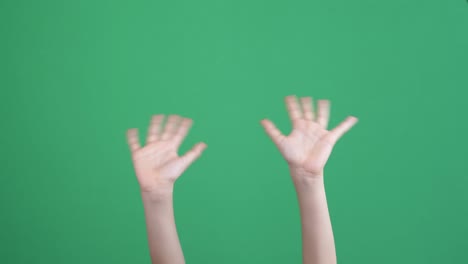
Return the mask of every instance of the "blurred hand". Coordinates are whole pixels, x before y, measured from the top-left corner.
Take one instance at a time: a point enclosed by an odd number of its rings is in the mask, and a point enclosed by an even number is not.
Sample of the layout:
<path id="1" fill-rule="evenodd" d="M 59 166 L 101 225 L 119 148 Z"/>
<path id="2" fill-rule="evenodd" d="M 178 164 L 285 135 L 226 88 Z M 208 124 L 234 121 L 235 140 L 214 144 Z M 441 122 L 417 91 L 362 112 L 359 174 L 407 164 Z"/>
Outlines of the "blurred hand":
<path id="1" fill-rule="evenodd" d="M 300 104 L 295 96 L 287 96 L 285 99 L 288 111 L 293 127 L 292 132 L 286 136 L 282 134 L 270 120 L 266 119 L 260 121 L 266 132 L 276 145 L 289 165 L 293 177 L 322 178 L 324 167 L 337 140 L 357 122 L 357 117 L 349 116 L 332 130 L 327 130 L 329 115 L 330 102 L 327 100 L 318 100 L 318 110 L 316 115 L 311 97 L 304 97 L 300 98 Z"/>
<path id="2" fill-rule="evenodd" d="M 198 143 L 190 150 L 182 156 L 179 156 L 177 152 L 180 145 L 187 134 L 192 124 L 192 120 L 187 118 L 183 118 L 177 115 L 170 115 L 164 127 L 162 126 L 164 115 L 153 115 L 149 129 L 146 144 L 143 148 L 140 144 L 137 129 L 129 129 L 127 132 L 127 140 L 131 150 L 133 163 L 137 178 L 142 192 L 156 192 L 162 190 L 172 190 L 174 183 L 177 179 L 188 167 L 193 162 L 198 158 L 206 147 L 206 143 Z"/>

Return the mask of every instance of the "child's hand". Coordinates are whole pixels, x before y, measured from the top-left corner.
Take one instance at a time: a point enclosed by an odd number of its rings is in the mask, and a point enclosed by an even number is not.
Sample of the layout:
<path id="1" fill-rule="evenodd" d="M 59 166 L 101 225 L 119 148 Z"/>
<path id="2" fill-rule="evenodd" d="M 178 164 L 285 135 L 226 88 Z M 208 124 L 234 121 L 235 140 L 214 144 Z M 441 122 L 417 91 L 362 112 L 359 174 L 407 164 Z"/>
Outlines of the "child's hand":
<path id="1" fill-rule="evenodd" d="M 283 135 L 270 120 L 265 119 L 260 122 L 267 133 L 275 143 L 289 165 L 293 177 L 321 178 L 323 175 L 323 170 L 334 145 L 340 137 L 352 127 L 357 122 L 357 118 L 352 116 L 347 117 L 343 122 L 333 129 L 329 131 L 327 129 L 329 114 L 330 102 L 327 100 L 319 100 L 317 116 L 314 112 L 311 97 L 304 97 L 300 99 L 302 106 L 302 110 L 298 103 L 296 96 L 287 96 L 285 99 L 290 118 L 292 122 L 293 128 L 292 132 L 287 136 Z"/>
<path id="2" fill-rule="evenodd" d="M 153 192 L 168 191 L 172 192 L 173 185 L 176 180 L 186 169 L 192 162 L 198 158 L 206 147 L 206 143 L 198 143 L 192 149 L 182 156 L 178 156 L 177 151 L 192 124 L 192 120 L 175 115 L 170 115 L 163 130 L 161 126 L 165 115 L 155 115 L 152 118 L 147 137 L 147 144 L 143 147 L 140 146 L 137 129 L 129 129 L 127 132 L 128 143 L 130 147 L 135 171 L 142 192 Z"/>

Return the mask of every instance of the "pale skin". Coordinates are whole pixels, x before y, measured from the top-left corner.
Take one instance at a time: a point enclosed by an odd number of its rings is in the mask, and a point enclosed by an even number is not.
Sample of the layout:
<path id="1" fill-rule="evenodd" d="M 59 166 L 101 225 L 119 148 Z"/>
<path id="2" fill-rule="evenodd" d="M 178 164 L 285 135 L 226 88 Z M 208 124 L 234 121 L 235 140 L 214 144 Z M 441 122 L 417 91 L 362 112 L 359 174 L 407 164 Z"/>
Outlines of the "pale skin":
<path id="1" fill-rule="evenodd" d="M 287 96 L 285 99 L 287 108 L 293 129 L 290 134 L 286 136 L 281 133 L 270 120 L 266 119 L 260 121 L 266 132 L 278 148 L 286 161 L 296 190 L 300 209 L 302 232 L 302 246 L 303 264 L 333 264 L 337 262 L 332 227 L 329 215 L 324 186 L 324 168 L 335 144 L 357 121 L 357 117 L 349 116 L 337 126 L 331 130 L 327 130 L 330 111 L 330 100 L 317 100 L 317 111 L 314 111 L 313 101 L 311 97 L 303 97 L 298 100 L 295 96 Z"/>
<path id="2" fill-rule="evenodd" d="M 151 120 L 145 146 L 141 146 L 137 129 L 128 129 L 127 134 L 127 140 L 131 150 L 133 163 L 140 189 L 144 207 L 148 241 L 152 263 L 159 264 L 181 264 L 185 263 L 176 228 L 173 207 L 173 188 L 175 182 L 188 167 L 192 163 L 199 157 L 206 147 L 206 143 L 200 142 L 181 157 L 177 152 L 180 145 L 187 134 L 192 124 L 192 120 L 175 115 L 169 116 L 163 129 L 162 126 L 164 115 L 154 115 Z"/>
<path id="3" fill-rule="evenodd" d="M 333 129 L 327 130 L 329 120 L 330 104 L 329 100 L 318 100 L 315 112 L 312 97 L 298 98 L 292 95 L 285 98 L 287 108 L 293 129 L 289 135 L 283 135 L 270 120 L 266 119 L 261 120 L 261 125 L 280 151 L 288 165 L 292 180 L 296 190 L 301 215 L 303 264 L 331 264 L 336 263 L 336 255 L 332 227 L 329 215 L 325 192 L 324 179 L 324 167 L 336 143 L 357 121 L 357 117 L 349 116 Z M 174 183 L 180 176 L 201 154 L 206 147 L 206 143 L 198 143 L 189 151 L 180 157 L 177 153 L 178 147 L 186 136 L 192 123 L 191 119 L 185 118 L 175 115 L 169 116 L 167 123 L 163 128 L 163 115 L 155 115 L 152 119 L 145 146 L 140 146 L 137 129 L 129 129 L 127 135 L 136 174 L 140 187 L 144 208 L 151 259 L 153 264 L 181 264 L 185 262 L 175 225 L 172 198 Z"/>

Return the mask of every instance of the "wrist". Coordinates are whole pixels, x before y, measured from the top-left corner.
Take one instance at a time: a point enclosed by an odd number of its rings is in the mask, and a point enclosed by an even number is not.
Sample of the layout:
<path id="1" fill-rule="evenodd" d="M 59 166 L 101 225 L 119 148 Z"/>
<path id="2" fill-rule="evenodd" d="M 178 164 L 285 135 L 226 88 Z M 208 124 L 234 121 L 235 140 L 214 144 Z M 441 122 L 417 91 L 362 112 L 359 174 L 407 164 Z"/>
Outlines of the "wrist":
<path id="1" fill-rule="evenodd" d="M 313 181 L 311 182 L 323 181 L 323 169 L 315 171 L 309 171 L 304 169 L 304 168 L 292 166 L 289 166 L 289 170 L 292 177 L 294 181 L 298 180 L 299 181 Z"/>
<path id="2" fill-rule="evenodd" d="M 319 177 L 296 177 L 292 176 L 294 187 L 295 185 L 296 190 L 301 190 L 305 188 L 311 188 L 324 187 L 324 183 L 323 176 Z"/>
<path id="3" fill-rule="evenodd" d="M 301 168 L 298 168 L 290 167 L 290 172 L 293 183 L 297 191 L 306 190 L 317 188 L 324 188 L 324 180 L 323 171 L 319 171 L 314 173 L 308 172 Z"/>
<path id="4" fill-rule="evenodd" d="M 146 203 L 158 203 L 168 201 L 172 201 L 173 195 L 173 186 L 166 186 L 168 187 L 160 188 L 156 188 L 152 190 L 141 190 L 141 194 L 143 202 Z"/>

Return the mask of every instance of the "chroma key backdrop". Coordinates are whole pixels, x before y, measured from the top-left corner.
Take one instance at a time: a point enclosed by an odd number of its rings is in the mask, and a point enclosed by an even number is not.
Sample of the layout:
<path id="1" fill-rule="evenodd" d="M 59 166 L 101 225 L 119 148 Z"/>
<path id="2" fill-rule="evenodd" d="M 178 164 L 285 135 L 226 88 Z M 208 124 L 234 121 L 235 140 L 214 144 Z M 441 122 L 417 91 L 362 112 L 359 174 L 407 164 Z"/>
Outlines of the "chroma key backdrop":
<path id="1" fill-rule="evenodd" d="M 395 0 L 391 1 L 305 0 L 276 1 L 268 0 L 202 0 L 198 1 L 122 0 L 2 0 L 0 4 L 1 172 L 0 177 L 0 263 L 13 264 L 150 263 L 142 203 L 125 136 L 126 128 L 138 127 L 143 139 L 152 114 L 178 114 L 192 118 L 194 125 L 182 147 L 183 153 L 198 141 L 205 141 L 209 147 L 175 184 L 174 207 L 178 231 L 187 264 L 267 264 L 301 263 L 300 221 L 297 200 L 286 164 L 259 124 L 262 118 L 270 118 L 286 134 L 291 129 L 283 99 L 288 94 L 331 100 L 331 128 L 351 114 L 360 120 L 337 144 L 325 169 L 325 183 L 339 264 L 415 264 L 468 263 L 468 151 L 468 6 L 465 0 Z"/>

